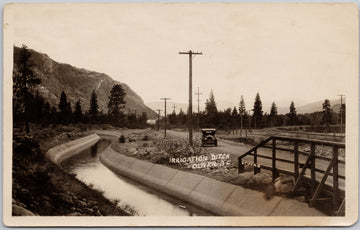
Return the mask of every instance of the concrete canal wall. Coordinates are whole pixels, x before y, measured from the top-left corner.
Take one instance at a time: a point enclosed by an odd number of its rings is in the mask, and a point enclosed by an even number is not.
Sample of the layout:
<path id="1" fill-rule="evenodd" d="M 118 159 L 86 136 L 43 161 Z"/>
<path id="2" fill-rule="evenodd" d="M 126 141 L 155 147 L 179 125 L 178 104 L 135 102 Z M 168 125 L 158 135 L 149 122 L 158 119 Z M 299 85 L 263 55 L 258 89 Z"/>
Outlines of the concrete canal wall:
<path id="1" fill-rule="evenodd" d="M 63 160 L 76 154 L 96 143 L 100 140 L 100 138 L 97 134 L 93 134 L 88 136 L 71 141 L 54 147 L 48 150 L 45 156 L 56 164 L 60 164 Z"/>
<path id="2" fill-rule="evenodd" d="M 114 172 L 132 179 L 160 191 L 197 205 L 220 215 L 231 216 L 321 216 L 325 214 L 313 208 L 309 208 L 307 204 L 299 201 L 276 196 L 269 200 L 266 200 L 264 194 L 261 192 L 226 183 L 213 179 L 199 175 L 186 172 L 161 165 L 148 162 L 129 157 L 114 151 L 110 146 L 101 155 L 100 159 L 102 163 Z"/>

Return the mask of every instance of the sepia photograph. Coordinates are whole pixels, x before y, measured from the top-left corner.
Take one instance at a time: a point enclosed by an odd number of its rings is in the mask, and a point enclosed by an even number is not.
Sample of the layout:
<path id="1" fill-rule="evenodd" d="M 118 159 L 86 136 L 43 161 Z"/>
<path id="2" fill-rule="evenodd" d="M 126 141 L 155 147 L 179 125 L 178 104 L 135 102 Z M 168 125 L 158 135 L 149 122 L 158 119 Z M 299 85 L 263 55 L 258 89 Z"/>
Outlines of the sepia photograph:
<path id="1" fill-rule="evenodd" d="M 64 3 L 14 3 L 4 6 L 3 38 L 3 94 L 4 98 L 3 121 L 3 221 L 6 226 L 350 226 L 358 220 L 359 16 L 358 5 L 350 3 Z"/>

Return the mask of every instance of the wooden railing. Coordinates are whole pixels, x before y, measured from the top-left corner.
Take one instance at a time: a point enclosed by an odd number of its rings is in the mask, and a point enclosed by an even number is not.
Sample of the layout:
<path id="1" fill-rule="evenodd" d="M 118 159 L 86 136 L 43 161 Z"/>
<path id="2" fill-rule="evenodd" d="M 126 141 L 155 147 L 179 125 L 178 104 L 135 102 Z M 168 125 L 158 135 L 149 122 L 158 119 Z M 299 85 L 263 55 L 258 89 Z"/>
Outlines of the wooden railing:
<path id="1" fill-rule="evenodd" d="M 345 164 L 345 161 L 339 159 L 339 149 L 345 149 L 345 144 L 341 142 L 336 142 L 310 139 L 286 137 L 278 136 L 271 136 L 249 150 L 238 158 L 238 167 L 239 173 L 244 172 L 245 168 L 245 165 L 252 165 L 254 168 L 254 175 L 263 169 L 271 171 L 273 180 L 274 180 L 278 177 L 280 173 L 294 176 L 296 181 L 291 194 L 306 193 L 311 197 L 309 205 L 314 206 L 321 192 L 326 193 L 331 196 L 334 212 L 340 212 L 340 210 L 344 205 L 343 201 L 345 194 L 344 190 L 339 189 L 339 179 L 345 179 L 345 175 L 339 175 L 339 164 Z M 319 156 L 314 153 L 317 145 L 330 147 L 332 152 L 331 157 Z M 291 160 L 277 157 L 277 150 L 293 153 L 293 159 Z M 277 141 L 292 143 L 293 148 L 282 148 L 276 146 Z M 327 162 L 329 162 L 325 170 L 316 167 L 316 159 Z M 268 156 L 258 153 L 259 148 L 272 148 L 271 156 Z M 278 162 L 284 162 L 292 165 L 292 169 L 282 169 L 276 166 Z M 299 151 L 299 144 L 306 144 L 310 146 L 310 152 Z M 258 158 L 271 159 L 271 166 L 258 163 Z M 299 153 L 307 157 L 304 163 L 299 162 Z M 253 162 L 250 163 L 243 160 L 247 156 L 253 156 Z M 309 191 L 304 191 L 304 188 L 301 188 L 304 183 L 310 186 Z M 305 175 L 305 171 L 310 168 L 310 179 Z M 334 179 L 329 183 L 325 183 L 330 175 Z M 316 180 L 316 173 L 321 173 L 321 179 Z M 265 144 L 271 141 L 271 146 Z"/>

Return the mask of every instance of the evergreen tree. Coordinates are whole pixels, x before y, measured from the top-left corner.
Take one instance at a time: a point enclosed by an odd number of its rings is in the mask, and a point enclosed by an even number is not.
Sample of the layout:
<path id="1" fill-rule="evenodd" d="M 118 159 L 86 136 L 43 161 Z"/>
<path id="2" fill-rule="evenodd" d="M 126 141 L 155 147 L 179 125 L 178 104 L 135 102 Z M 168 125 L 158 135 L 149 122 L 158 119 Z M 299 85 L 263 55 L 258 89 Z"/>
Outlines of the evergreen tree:
<path id="1" fill-rule="evenodd" d="M 209 96 L 209 99 L 206 100 L 205 107 L 206 115 L 207 119 L 207 125 L 209 125 L 211 127 L 215 126 L 217 122 L 217 108 L 214 96 L 212 89 Z"/>
<path id="2" fill-rule="evenodd" d="M 98 112 L 99 107 L 98 105 L 97 96 L 95 90 L 93 90 L 92 93 L 90 101 L 90 105 L 89 114 L 90 118 L 93 119 L 97 118 L 98 114 L 99 116 L 99 110 Z"/>
<path id="3" fill-rule="evenodd" d="M 139 128 L 146 128 L 147 122 L 147 116 L 146 112 L 143 112 L 139 118 L 138 121 L 139 119 Z"/>
<path id="4" fill-rule="evenodd" d="M 75 122 L 82 122 L 83 120 L 83 115 L 82 111 L 81 104 L 80 100 L 78 100 L 75 105 L 74 118 Z"/>
<path id="5" fill-rule="evenodd" d="M 246 115 L 246 109 L 244 99 L 242 94 L 241 97 L 241 98 L 239 106 L 240 123 L 241 132 L 240 134 L 242 137 L 242 132 L 244 125 L 245 119 L 244 119 Z"/>
<path id="6" fill-rule="evenodd" d="M 290 107 L 290 111 L 288 115 L 289 123 L 289 125 L 297 125 L 298 119 L 296 109 L 293 101 L 291 101 Z"/>
<path id="7" fill-rule="evenodd" d="M 239 115 L 245 115 L 246 111 L 244 99 L 242 94 L 241 97 L 241 98 L 239 106 Z"/>
<path id="8" fill-rule="evenodd" d="M 238 119 L 239 115 L 236 107 L 234 107 L 232 111 L 231 118 L 232 116 L 231 125 L 233 130 L 237 129 L 239 121 L 238 123 Z"/>
<path id="9" fill-rule="evenodd" d="M 31 59 L 31 53 L 29 49 L 28 49 L 26 45 L 22 45 L 19 54 L 19 64 L 17 67 L 17 72 L 14 68 L 13 79 L 13 100 L 15 105 L 14 108 L 20 110 L 22 107 L 24 110 L 25 127 L 26 133 L 30 133 L 29 122 L 29 94 L 31 94 L 33 88 L 37 85 L 41 83 L 41 79 L 36 76 L 33 71 L 32 68 L 34 65 Z M 13 114 L 21 113 L 21 111 L 17 111 Z"/>
<path id="10" fill-rule="evenodd" d="M 112 88 L 110 92 L 108 106 L 108 114 L 114 116 L 118 116 L 122 110 L 123 108 L 124 110 L 125 104 L 124 98 L 125 96 L 125 92 L 121 85 L 119 84 L 115 84 Z"/>
<path id="11" fill-rule="evenodd" d="M 274 101 L 271 106 L 270 115 L 269 114 L 271 126 L 274 126 L 276 122 L 278 115 L 277 107 Z"/>
<path id="12" fill-rule="evenodd" d="M 257 93 L 255 99 L 253 110 L 253 123 L 255 128 L 260 128 L 262 124 L 263 114 L 262 107 L 262 103 L 260 98 L 259 93 Z"/>
<path id="13" fill-rule="evenodd" d="M 51 113 L 50 106 L 49 102 L 46 102 L 43 109 L 43 115 L 47 123 L 50 122 L 51 119 L 50 115 L 51 117 Z"/>
<path id="14" fill-rule="evenodd" d="M 187 121 L 187 118 L 185 114 L 181 108 L 180 111 L 178 115 L 178 124 L 181 126 L 185 125 Z"/>
<path id="15" fill-rule="evenodd" d="M 332 116 L 332 111 L 330 103 L 331 102 L 327 99 L 325 99 L 325 100 L 322 106 L 323 106 L 323 113 L 322 120 L 322 124 L 324 124 L 328 126 L 331 124 Z"/>
<path id="16" fill-rule="evenodd" d="M 53 106 L 50 111 L 50 117 L 49 121 L 52 123 L 54 123 L 58 121 L 58 116 L 57 111 L 55 106 Z"/>
<path id="17" fill-rule="evenodd" d="M 339 121 L 340 121 L 342 117 L 342 121 L 344 125 L 345 124 L 346 118 L 346 106 L 347 105 L 343 104 L 340 106 L 339 113 Z"/>
<path id="18" fill-rule="evenodd" d="M 169 121 L 170 125 L 176 125 L 177 116 L 175 110 L 173 110 L 173 111 L 169 116 Z"/>
<path id="19" fill-rule="evenodd" d="M 45 102 L 44 98 L 40 95 L 38 91 L 37 90 L 34 98 L 34 102 L 32 110 L 33 111 L 31 115 L 34 121 L 41 121 L 41 120 L 43 116 L 43 111 L 45 103 Z"/>
<path id="20" fill-rule="evenodd" d="M 65 124 L 70 120 L 69 117 L 69 103 L 67 101 L 67 97 L 65 92 L 63 90 L 60 97 L 60 101 L 58 105 L 59 111 L 59 118 L 61 123 Z"/>

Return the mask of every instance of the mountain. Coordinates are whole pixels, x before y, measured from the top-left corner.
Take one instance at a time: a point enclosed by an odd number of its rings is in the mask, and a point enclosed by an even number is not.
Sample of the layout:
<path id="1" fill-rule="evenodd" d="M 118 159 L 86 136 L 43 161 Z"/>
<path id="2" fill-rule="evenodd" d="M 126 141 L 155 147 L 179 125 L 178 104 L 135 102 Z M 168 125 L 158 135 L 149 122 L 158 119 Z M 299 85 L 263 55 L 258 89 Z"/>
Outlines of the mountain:
<path id="1" fill-rule="evenodd" d="M 325 99 L 324 100 L 318 101 L 301 106 L 296 108 L 298 114 L 310 113 L 318 111 L 322 111 L 322 104 L 324 103 Z M 331 107 L 334 112 L 339 113 L 340 105 L 341 107 L 341 102 L 340 98 L 336 98 L 338 99 L 330 99 L 329 98 Z M 345 104 L 345 100 L 343 97 L 343 104 Z"/>
<path id="2" fill-rule="evenodd" d="M 76 101 L 80 99 L 83 112 L 84 111 L 88 111 L 90 104 L 90 99 L 93 89 L 96 92 L 100 111 L 107 113 L 107 106 L 109 93 L 114 84 L 120 84 L 126 93 L 125 99 L 126 107 L 125 111 L 133 113 L 136 111 L 139 116 L 142 112 L 146 112 L 149 119 L 153 119 L 157 117 L 156 113 L 145 105 L 141 97 L 134 92 L 128 85 L 116 81 L 106 74 L 92 71 L 75 67 L 68 64 L 59 63 L 53 60 L 47 55 L 34 50 L 30 50 L 32 54 L 31 59 L 34 65 L 33 70 L 36 75 L 41 79 L 41 83 L 37 89 L 40 93 L 50 104 L 58 109 L 57 105 L 59 103 L 61 92 L 64 91 L 73 108 L 74 108 Z M 19 61 L 19 56 L 20 48 L 14 46 L 14 69 L 16 69 Z"/>
<path id="3" fill-rule="evenodd" d="M 318 111 L 322 111 L 322 105 L 325 99 L 323 100 L 310 103 L 297 107 L 296 103 L 295 101 L 295 106 L 298 114 L 310 113 Z M 188 103 L 183 103 L 168 101 L 167 104 L 167 114 L 172 113 L 174 104 L 176 107 L 175 112 L 178 113 L 182 109 L 184 113 L 187 113 Z M 234 102 L 226 101 L 215 101 L 219 112 L 229 108 L 234 109 L 234 105 L 238 110 L 238 104 Z M 164 101 L 154 101 L 152 102 L 144 102 L 147 106 L 154 110 L 161 109 L 161 113 L 163 116 L 164 106 Z M 332 110 L 337 113 L 339 112 L 341 102 L 340 99 L 331 99 L 330 102 Z M 290 101 L 288 106 L 277 106 L 278 114 L 285 114 L 289 113 Z M 271 103 L 269 102 L 263 102 L 263 112 L 270 114 Z M 197 102 L 193 102 L 193 113 L 197 113 Z M 205 105 L 203 101 L 200 105 L 200 111 L 205 111 Z M 246 107 L 247 110 L 253 109 L 251 104 L 251 107 Z M 345 104 L 345 99 L 343 99 L 343 104 Z"/>

